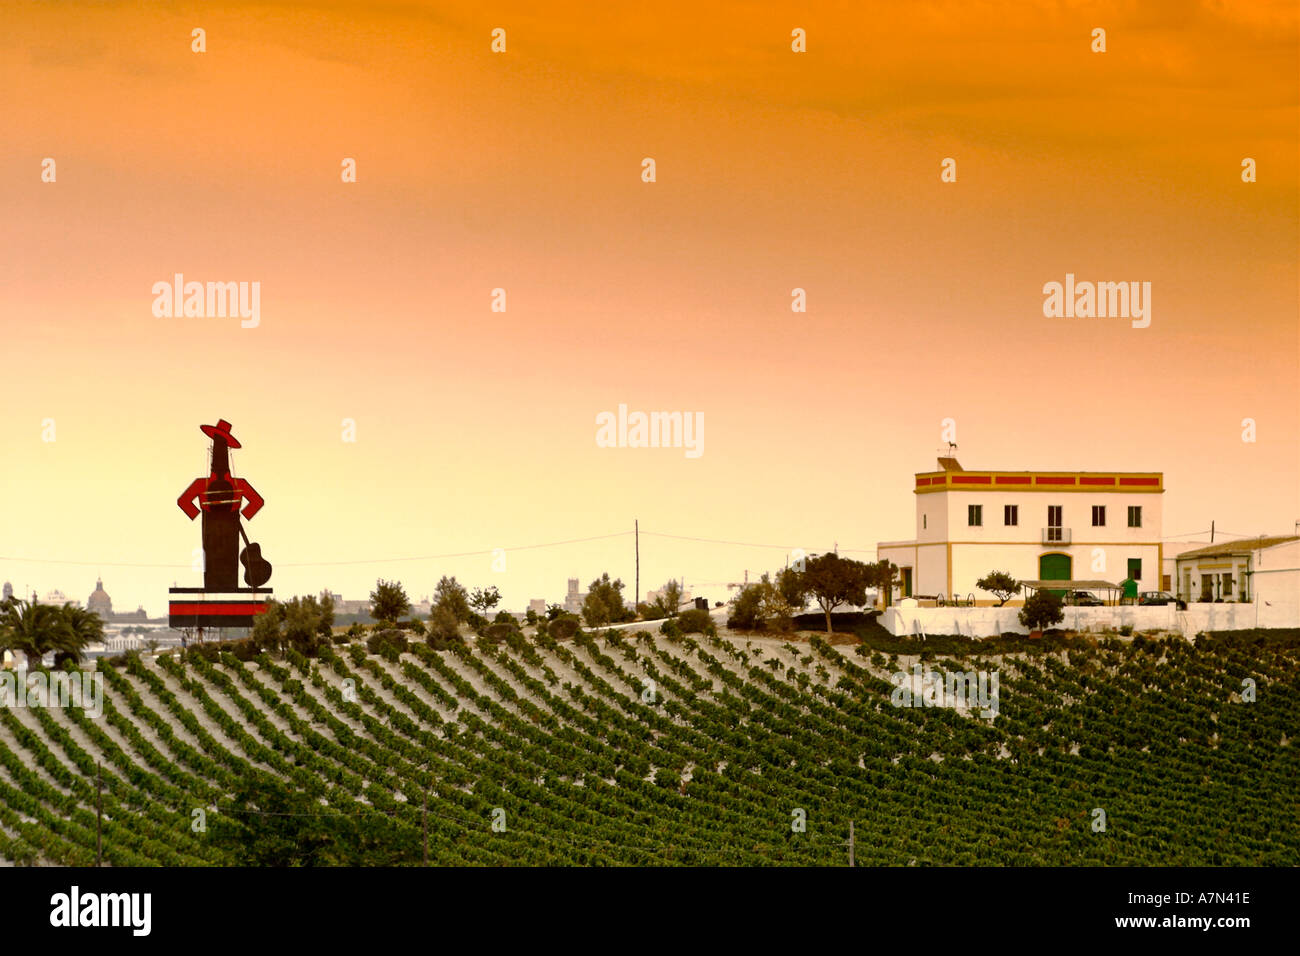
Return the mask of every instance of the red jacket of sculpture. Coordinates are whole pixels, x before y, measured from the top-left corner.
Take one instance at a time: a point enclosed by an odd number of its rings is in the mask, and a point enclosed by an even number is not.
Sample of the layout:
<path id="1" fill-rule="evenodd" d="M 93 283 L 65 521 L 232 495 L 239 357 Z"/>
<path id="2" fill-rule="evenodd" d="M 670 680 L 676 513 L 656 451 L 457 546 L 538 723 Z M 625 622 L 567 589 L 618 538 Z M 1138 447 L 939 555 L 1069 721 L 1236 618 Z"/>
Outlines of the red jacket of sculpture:
<path id="1" fill-rule="evenodd" d="M 192 521 L 201 511 L 208 512 L 237 511 L 243 498 L 249 502 L 242 512 L 244 518 L 250 519 L 264 506 L 264 500 L 246 480 L 232 477 L 228 474 L 224 477 L 233 486 L 234 492 L 222 491 L 209 493 L 208 486 L 218 476 L 212 475 L 195 479 L 176 502 Z M 198 505 L 193 504 L 195 499 L 199 501 Z"/>

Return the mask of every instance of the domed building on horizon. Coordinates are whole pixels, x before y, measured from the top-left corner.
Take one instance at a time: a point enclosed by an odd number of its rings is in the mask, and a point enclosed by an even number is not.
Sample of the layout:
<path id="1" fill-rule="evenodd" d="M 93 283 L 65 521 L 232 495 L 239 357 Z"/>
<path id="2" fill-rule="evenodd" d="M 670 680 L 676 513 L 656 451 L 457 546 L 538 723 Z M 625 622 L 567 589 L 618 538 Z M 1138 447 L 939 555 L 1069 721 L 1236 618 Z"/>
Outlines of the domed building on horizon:
<path id="1" fill-rule="evenodd" d="M 96 588 L 86 601 L 86 610 L 96 614 L 105 622 L 109 621 L 113 618 L 112 602 L 110 596 L 104 591 L 102 579 L 97 578 Z"/>

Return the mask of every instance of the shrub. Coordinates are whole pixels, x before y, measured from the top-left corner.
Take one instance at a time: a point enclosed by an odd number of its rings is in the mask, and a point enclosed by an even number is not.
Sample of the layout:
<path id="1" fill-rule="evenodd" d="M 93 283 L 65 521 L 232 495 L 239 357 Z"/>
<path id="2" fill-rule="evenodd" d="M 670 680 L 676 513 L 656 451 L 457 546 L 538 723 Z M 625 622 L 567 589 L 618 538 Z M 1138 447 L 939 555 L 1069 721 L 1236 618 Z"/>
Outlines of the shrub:
<path id="1" fill-rule="evenodd" d="M 241 662 L 247 662 L 255 660 L 261 653 L 260 649 L 256 642 L 250 638 L 247 638 L 231 643 L 229 648 L 232 654 Z"/>
<path id="2" fill-rule="evenodd" d="M 374 634 L 368 639 L 367 644 L 369 651 L 391 661 L 395 661 L 400 654 L 407 651 L 409 646 L 407 638 L 398 629 L 385 629 Z"/>
<path id="3" fill-rule="evenodd" d="M 665 615 L 663 607 L 657 604 L 653 605 L 642 602 L 636 605 L 636 611 L 642 620 L 649 621 L 662 619 Z"/>
<path id="4" fill-rule="evenodd" d="M 657 787 L 666 788 L 675 788 L 680 786 L 680 776 L 667 768 L 658 768 L 655 773 L 653 781 Z"/>
<path id="5" fill-rule="evenodd" d="M 573 638 L 580 628 L 580 620 L 576 615 L 564 614 L 552 621 L 548 629 L 548 634 L 557 640 L 565 640 Z"/>
<path id="6" fill-rule="evenodd" d="M 682 633 L 707 633 L 712 626 L 712 619 L 707 611 L 696 609 L 680 612 L 677 619 Z"/>
<path id="7" fill-rule="evenodd" d="M 660 633 L 671 638 L 680 638 L 683 632 L 679 622 L 675 619 L 670 618 L 663 621 L 660 628 Z"/>
<path id="8" fill-rule="evenodd" d="M 507 624 L 513 627 L 518 623 L 514 615 L 507 611 L 503 610 L 497 613 L 493 622 L 496 624 Z"/>
<path id="9" fill-rule="evenodd" d="M 492 643 L 496 643 L 507 639 L 512 635 L 519 631 L 513 620 L 509 624 L 505 623 L 493 623 L 486 628 L 483 635 L 486 639 Z"/>
<path id="10" fill-rule="evenodd" d="M 1119 629 L 1119 633 L 1123 636 L 1131 636 L 1133 633 L 1133 625 L 1122 625 Z"/>
<path id="11" fill-rule="evenodd" d="M 137 650 L 131 650 L 122 654 L 116 655 L 110 655 L 99 658 L 99 663 L 117 669 L 127 668 L 134 661 L 139 661 L 141 653 Z"/>
<path id="12" fill-rule="evenodd" d="M 365 649 L 357 643 L 349 648 L 349 655 L 354 666 L 359 667 L 364 663 L 367 657 Z"/>
<path id="13" fill-rule="evenodd" d="M 221 651 L 216 643 L 191 645 L 184 653 L 184 660 L 189 661 L 204 661 L 215 663 L 219 661 Z"/>
<path id="14" fill-rule="evenodd" d="M 1031 630 L 1040 630 L 1060 622 L 1064 619 L 1061 599 L 1051 591 L 1039 590 L 1027 599 L 1018 616 L 1020 623 Z"/>

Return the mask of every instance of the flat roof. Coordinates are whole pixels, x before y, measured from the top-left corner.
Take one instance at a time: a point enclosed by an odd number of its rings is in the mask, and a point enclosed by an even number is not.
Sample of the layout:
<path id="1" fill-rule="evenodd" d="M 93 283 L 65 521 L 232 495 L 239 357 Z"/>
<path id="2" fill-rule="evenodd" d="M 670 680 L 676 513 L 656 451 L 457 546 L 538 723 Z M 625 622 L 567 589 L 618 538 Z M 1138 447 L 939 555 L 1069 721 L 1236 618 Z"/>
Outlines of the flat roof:
<path id="1" fill-rule="evenodd" d="M 915 472 L 915 493 L 981 490 L 1029 491 L 1053 491 L 1132 492 L 1163 493 L 1163 472 L 1079 471 L 950 471 Z"/>

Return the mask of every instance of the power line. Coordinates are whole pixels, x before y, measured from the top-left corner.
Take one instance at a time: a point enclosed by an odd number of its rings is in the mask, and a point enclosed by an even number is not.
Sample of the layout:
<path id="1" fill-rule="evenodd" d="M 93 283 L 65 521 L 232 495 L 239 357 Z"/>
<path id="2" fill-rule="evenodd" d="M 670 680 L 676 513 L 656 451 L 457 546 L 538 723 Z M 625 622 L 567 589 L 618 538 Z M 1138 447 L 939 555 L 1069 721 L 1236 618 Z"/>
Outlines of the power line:
<path id="1" fill-rule="evenodd" d="M 573 544 L 624 537 L 634 535 L 634 531 L 629 530 L 599 535 L 497 549 L 493 548 L 451 553 L 337 561 L 309 562 L 280 562 L 279 567 L 313 567 L 352 566 L 438 560 L 463 557 L 491 555 L 498 551 L 515 552 L 565 546 Z M 162 564 L 110 561 L 91 561 L 0 555 L 0 560 L 27 563 L 114 567 L 189 569 L 191 564 Z M 734 541 L 647 531 L 647 535 L 687 541 L 790 551 L 796 550 L 796 546 Z M 851 549 L 843 548 L 839 550 L 848 553 L 875 553 L 876 549 Z"/>
<path id="2" fill-rule="evenodd" d="M 775 549 L 786 551 L 798 550 L 798 546 L 783 545 L 725 540 L 648 531 L 644 534 L 660 537 L 697 542 L 749 547 Z M 839 549 L 844 552 L 863 553 L 874 553 L 877 549 L 872 548 L 868 549 Z"/>
<path id="3" fill-rule="evenodd" d="M 453 553 L 344 561 L 280 563 L 280 567 L 308 567 L 341 566 L 436 560 L 459 557 L 490 555 L 496 553 L 496 548 Z M 155 564 L 105 561 L 83 561 L 59 559 L 32 558 L 0 555 L 0 560 L 31 563 L 118 567 L 159 568 L 191 568 L 189 564 Z M 506 551 L 519 551 L 561 546 L 577 543 L 627 536 L 633 534 L 630 530 L 609 534 L 500 549 Z"/>
<path id="4" fill-rule="evenodd" d="M 448 558 L 489 555 L 493 554 L 498 550 L 509 552 L 547 548 L 632 535 L 633 531 L 623 531 L 614 533 L 561 541 L 503 548 L 496 548 L 454 553 L 396 558 L 367 559 L 352 561 L 286 563 L 280 566 L 291 567 L 345 566 L 352 565 L 437 560 Z"/>

